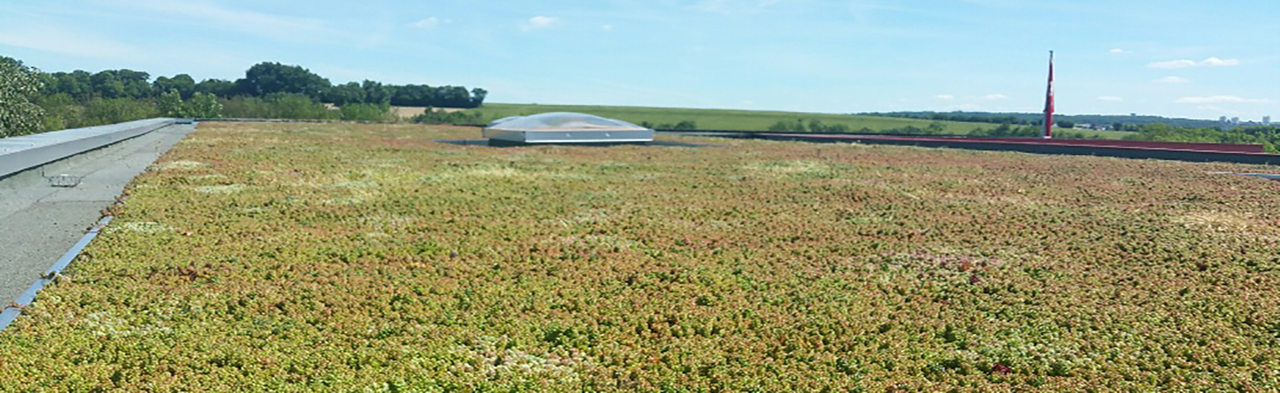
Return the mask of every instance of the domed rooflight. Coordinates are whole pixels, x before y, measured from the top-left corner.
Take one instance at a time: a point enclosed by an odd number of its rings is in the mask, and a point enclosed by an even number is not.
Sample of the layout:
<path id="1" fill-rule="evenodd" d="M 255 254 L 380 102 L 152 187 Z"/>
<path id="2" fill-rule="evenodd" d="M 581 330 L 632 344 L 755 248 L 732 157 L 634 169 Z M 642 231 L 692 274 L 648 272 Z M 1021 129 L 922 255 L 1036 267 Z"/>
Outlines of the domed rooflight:
<path id="1" fill-rule="evenodd" d="M 601 144 L 624 143 L 644 143 L 653 141 L 654 131 L 628 122 L 586 114 L 566 112 L 552 112 L 528 116 L 514 116 L 493 121 L 484 128 L 483 135 L 492 142 L 523 144 Z"/>

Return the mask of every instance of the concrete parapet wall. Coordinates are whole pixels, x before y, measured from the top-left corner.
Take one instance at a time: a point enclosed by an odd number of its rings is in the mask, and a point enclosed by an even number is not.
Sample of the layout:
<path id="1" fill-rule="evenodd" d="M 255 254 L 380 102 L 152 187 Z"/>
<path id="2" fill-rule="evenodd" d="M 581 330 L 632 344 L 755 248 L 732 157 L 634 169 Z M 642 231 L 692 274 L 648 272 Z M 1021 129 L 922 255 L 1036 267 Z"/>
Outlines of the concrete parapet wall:
<path id="1" fill-rule="evenodd" d="M 856 143 L 950 148 L 995 151 L 1011 151 L 1044 154 L 1100 156 L 1141 159 L 1155 159 L 1198 162 L 1224 162 L 1269 165 L 1280 165 L 1280 155 L 1249 152 L 1202 150 L 1191 150 L 1128 146 L 1124 147 L 1082 144 L 1077 145 L 1057 143 L 1053 140 L 1040 142 L 1033 139 L 1028 142 L 1013 142 L 996 139 L 966 138 L 896 137 L 845 135 L 763 134 L 753 135 L 758 139 L 823 143 Z"/>
<path id="2" fill-rule="evenodd" d="M 73 129 L 23 136 L 0 139 L 0 179 L 19 172 L 139 136 L 174 123 L 176 119 L 166 118 L 155 118 L 109 125 Z"/>

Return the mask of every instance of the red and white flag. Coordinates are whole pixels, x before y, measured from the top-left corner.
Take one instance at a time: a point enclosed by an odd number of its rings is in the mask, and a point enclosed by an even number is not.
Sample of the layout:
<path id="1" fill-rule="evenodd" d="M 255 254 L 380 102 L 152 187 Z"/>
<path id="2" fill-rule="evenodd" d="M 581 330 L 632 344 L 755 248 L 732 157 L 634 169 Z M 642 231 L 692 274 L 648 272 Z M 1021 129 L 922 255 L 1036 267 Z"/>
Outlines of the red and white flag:
<path id="1" fill-rule="evenodd" d="M 1053 52 L 1050 51 L 1048 86 L 1046 98 L 1045 113 L 1045 127 L 1044 138 L 1052 138 L 1052 127 L 1054 123 L 1053 116 L 1055 108 L 1054 99 L 1054 89 L 1053 84 L 1054 80 L 1053 59 Z"/>

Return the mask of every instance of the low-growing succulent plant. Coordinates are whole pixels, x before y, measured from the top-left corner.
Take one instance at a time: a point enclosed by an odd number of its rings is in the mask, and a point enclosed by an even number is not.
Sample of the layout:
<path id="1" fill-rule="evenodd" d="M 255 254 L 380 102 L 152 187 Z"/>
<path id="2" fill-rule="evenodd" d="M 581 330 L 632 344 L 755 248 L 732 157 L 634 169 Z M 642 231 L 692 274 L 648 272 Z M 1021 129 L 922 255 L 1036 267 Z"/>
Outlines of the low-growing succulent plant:
<path id="1" fill-rule="evenodd" d="M 129 201 L 112 209 L 115 219 L 58 280 L 0 338 L 0 388 L 40 390 L 591 390 L 928 391 L 951 390 L 1280 390 L 1280 196 L 1280 184 L 1251 178 L 1207 175 L 1209 171 L 1257 172 L 1250 166 L 741 140 L 706 140 L 722 147 L 527 147 L 500 149 L 433 142 L 478 136 L 473 128 L 397 125 L 205 123 L 129 187 Z"/>

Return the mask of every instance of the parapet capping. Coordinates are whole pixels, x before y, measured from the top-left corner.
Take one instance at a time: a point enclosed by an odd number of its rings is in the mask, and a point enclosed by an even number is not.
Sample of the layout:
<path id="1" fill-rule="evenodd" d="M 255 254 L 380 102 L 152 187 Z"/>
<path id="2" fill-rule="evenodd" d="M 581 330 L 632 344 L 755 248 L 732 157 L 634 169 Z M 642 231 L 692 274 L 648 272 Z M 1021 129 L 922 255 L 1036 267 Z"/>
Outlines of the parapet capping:
<path id="1" fill-rule="evenodd" d="M 176 119 L 170 118 L 154 118 L 116 124 L 65 130 L 0 139 L 0 179 L 17 173 L 133 138 L 175 123 Z"/>

